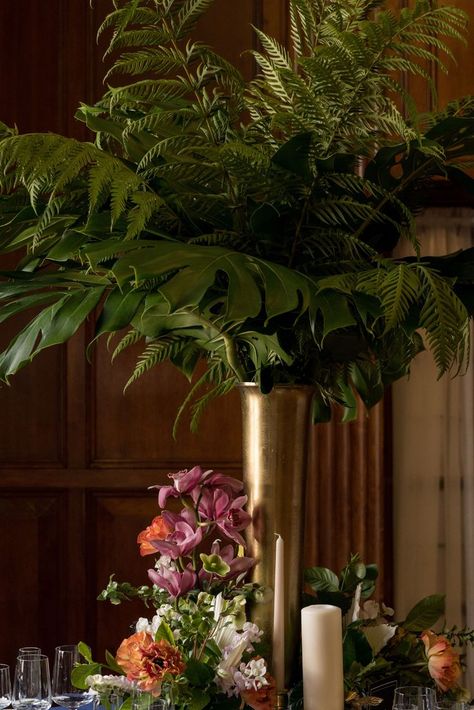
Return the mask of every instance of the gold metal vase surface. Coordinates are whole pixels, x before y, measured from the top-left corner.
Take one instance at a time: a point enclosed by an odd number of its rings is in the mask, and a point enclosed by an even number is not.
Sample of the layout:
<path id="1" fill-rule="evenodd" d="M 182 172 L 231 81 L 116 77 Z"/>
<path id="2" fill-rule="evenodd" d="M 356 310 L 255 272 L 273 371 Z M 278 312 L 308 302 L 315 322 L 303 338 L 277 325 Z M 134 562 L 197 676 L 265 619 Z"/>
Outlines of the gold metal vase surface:
<path id="1" fill-rule="evenodd" d="M 302 590 L 304 511 L 304 501 L 311 404 L 314 392 L 313 387 L 284 385 L 274 387 L 270 394 L 262 394 L 258 386 L 252 383 L 240 384 L 243 422 L 243 469 L 246 492 L 249 498 L 247 508 L 253 520 L 247 531 L 248 553 L 259 561 L 253 572 L 253 581 L 270 589 L 274 588 L 275 533 L 280 534 L 284 541 L 285 601 L 285 654 L 286 682 L 288 683 L 299 651 L 300 633 L 300 601 Z M 252 620 L 260 626 L 271 645 L 273 621 L 273 598 L 263 603 L 254 605 L 251 611 Z"/>

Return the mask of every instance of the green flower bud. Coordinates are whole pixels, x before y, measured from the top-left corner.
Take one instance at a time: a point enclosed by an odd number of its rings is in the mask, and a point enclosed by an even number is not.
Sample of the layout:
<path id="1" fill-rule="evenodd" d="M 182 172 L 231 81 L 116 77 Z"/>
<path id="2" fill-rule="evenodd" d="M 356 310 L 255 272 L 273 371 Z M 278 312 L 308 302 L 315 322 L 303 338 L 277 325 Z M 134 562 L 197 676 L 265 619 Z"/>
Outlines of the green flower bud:
<path id="1" fill-rule="evenodd" d="M 230 572 L 230 567 L 219 555 L 215 554 L 207 555 L 201 552 L 200 558 L 203 564 L 203 568 L 207 573 L 216 575 L 222 577 L 226 576 Z"/>

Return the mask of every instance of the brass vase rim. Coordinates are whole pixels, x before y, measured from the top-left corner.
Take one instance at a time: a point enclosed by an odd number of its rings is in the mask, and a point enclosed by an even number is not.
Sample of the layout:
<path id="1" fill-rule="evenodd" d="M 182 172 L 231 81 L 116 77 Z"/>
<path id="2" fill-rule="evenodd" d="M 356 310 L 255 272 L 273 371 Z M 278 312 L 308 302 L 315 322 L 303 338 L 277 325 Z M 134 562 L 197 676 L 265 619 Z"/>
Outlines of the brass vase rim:
<path id="1" fill-rule="evenodd" d="M 311 390 L 315 391 L 317 389 L 314 385 L 282 383 L 273 386 L 271 392 L 275 389 L 290 389 L 307 390 Z M 235 386 L 238 388 L 259 388 L 258 383 L 252 382 L 240 382 Z"/>

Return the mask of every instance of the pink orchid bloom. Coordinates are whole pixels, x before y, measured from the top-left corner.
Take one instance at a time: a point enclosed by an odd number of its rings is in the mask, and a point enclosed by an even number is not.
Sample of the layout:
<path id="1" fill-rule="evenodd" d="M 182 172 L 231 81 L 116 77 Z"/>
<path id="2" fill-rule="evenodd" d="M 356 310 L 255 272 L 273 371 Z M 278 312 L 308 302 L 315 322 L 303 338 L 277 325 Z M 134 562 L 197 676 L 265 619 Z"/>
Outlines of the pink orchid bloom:
<path id="1" fill-rule="evenodd" d="M 204 482 L 206 486 L 216 487 L 221 488 L 227 488 L 231 491 L 237 493 L 243 490 L 244 485 L 243 482 L 233 477 L 223 475 L 223 474 L 211 471 L 209 471 L 205 478 Z"/>
<path id="2" fill-rule="evenodd" d="M 234 499 L 224 490 L 217 488 L 215 489 L 204 489 L 195 501 L 198 505 L 199 514 L 204 519 L 215 523 L 224 535 L 235 542 L 240 545 L 245 546 L 245 542 L 239 532 L 247 527 L 251 521 L 251 516 L 243 510 L 243 506 L 247 503 L 247 496 L 240 496 Z"/>
<path id="3" fill-rule="evenodd" d="M 221 579 L 227 581 L 235 578 L 244 573 L 248 572 L 257 562 L 254 558 L 235 556 L 234 546 L 230 544 L 225 546 L 221 549 L 219 540 L 217 540 L 212 543 L 211 550 L 211 554 L 217 554 L 230 566 L 230 572 Z M 201 580 L 205 579 L 209 580 L 212 576 L 203 569 L 201 569 L 199 573 L 199 579 Z"/>
<path id="4" fill-rule="evenodd" d="M 206 486 L 227 489 L 231 493 L 235 493 L 240 492 L 243 488 L 243 483 L 237 479 L 209 470 L 204 471 L 201 466 L 196 466 L 189 470 L 185 469 L 174 474 L 170 473 L 168 477 L 173 480 L 173 485 L 157 485 L 151 487 L 159 489 L 158 498 L 158 503 L 161 508 L 165 508 L 168 498 L 172 497 L 176 498 L 185 495 L 199 495 L 202 486 Z"/>
<path id="5" fill-rule="evenodd" d="M 193 511 L 189 509 L 183 509 L 179 515 L 165 510 L 161 516 L 168 526 L 170 531 L 165 539 L 154 539 L 150 540 L 151 545 L 162 554 L 168 555 L 173 559 L 186 555 L 197 547 L 202 542 L 202 528 L 198 527 L 195 515 Z"/>
<path id="6" fill-rule="evenodd" d="M 161 566 L 160 570 L 148 569 L 148 575 L 150 579 L 156 586 L 169 592 L 170 596 L 174 598 L 181 596 L 185 594 L 196 586 L 197 582 L 197 576 L 192 570 L 188 568 L 181 572 L 169 569 Z"/>
<path id="7" fill-rule="evenodd" d="M 161 485 L 151 486 L 159 490 L 158 497 L 158 503 L 160 508 L 164 508 L 169 497 L 179 497 L 183 495 L 190 494 L 198 485 L 206 474 L 212 473 L 209 471 L 204 472 L 200 466 L 196 466 L 189 470 L 185 469 L 173 474 L 168 474 L 168 477 L 173 480 L 173 485 L 163 486 Z"/>

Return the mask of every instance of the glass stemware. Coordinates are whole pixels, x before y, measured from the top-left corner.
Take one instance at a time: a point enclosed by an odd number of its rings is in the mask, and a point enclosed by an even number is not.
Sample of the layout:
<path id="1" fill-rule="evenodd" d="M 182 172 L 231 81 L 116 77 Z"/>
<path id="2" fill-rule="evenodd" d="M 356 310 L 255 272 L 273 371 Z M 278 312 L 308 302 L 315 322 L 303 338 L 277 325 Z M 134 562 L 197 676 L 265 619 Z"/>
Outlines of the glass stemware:
<path id="1" fill-rule="evenodd" d="M 14 710 L 48 710 L 51 706 L 52 702 L 51 697 L 51 687 L 48 658 L 44 655 L 40 654 L 27 654 L 18 656 L 15 669 L 12 699 L 12 703 Z"/>
<path id="2" fill-rule="evenodd" d="M 74 667 L 79 661 L 79 653 L 76 645 L 64 645 L 56 648 L 52 684 L 52 697 L 54 702 L 71 710 L 75 710 L 84 705 L 91 703 L 95 699 L 95 694 L 88 690 L 82 690 L 75 687 L 72 683 L 71 673 Z"/>
<path id="3" fill-rule="evenodd" d="M 8 665 L 4 664 L 0 664 L 0 710 L 2 710 L 10 706 L 12 701 L 11 690 L 10 673 L 10 669 Z"/>
<path id="4" fill-rule="evenodd" d="M 393 710 L 436 710 L 436 692 L 431 688 L 415 686 L 403 686 L 395 689 L 394 697 Z"/>
<path id="5" fill-rule="evenodd" d="M 41 653 L 41 648 L 34 646 L 27 646 L 19 649 L 18 654 L 18 656 L 29 655 L 40 655 Z"/>

